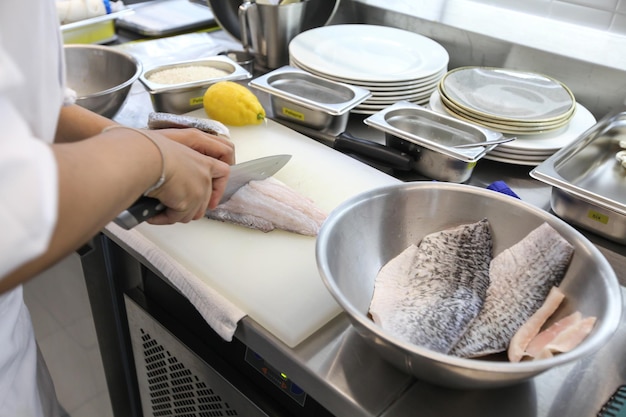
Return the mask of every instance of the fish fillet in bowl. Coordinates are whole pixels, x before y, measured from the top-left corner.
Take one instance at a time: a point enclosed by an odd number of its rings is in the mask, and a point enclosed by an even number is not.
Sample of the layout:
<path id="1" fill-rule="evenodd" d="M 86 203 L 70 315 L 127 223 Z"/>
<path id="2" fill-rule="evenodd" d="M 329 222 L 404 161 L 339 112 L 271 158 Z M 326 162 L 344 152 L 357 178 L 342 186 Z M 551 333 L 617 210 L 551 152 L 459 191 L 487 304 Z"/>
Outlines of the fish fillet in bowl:
<path id="1" fill-rule="evenodd" d="M 350 319 L 356 331 L 385 359 L 398 368 L 430 383 L 453 388 L 487 388 L 511 385 L 528 379 L 552 368 L 578 360 L 591 354 L 603 345 L 618 327 L 622 307 L 620 287 L 614 270 L 596 247 L 575 229 L 552 214 L 510 196 L 463 184 L 426 182 L 399 184 L 372 190 L 352 197 L 330 213 L 317 238 L 316 254 L 319 271 L 326 286 Z M 528 294 L 536 293 L 533 282 L 522 281 L 512 296 L 521 300 L 503 302 L 504 296 L 489 297 L 500 280 L 507 280 L 511 263 L 517 265 L 515 274 L 540 275 L 547 271 L 549 286 L 555 286 L 565 297 L 549 320 L 548 325 L 575 312 L 596 319 L 593 328 L 583 341 L 571 350 L 544 358 L 511 362 L 506 355 L 507 346 L 501 344 L 491 351 L 489 340 L 504 327 L 520 328 L 521 323 L 485 327 L 480 315 L 484 311 L 492 310 L 499 315 L 513 303 L 526 303 Z M 431 309 L 421 310 L 421 314 L 390 327 L 375 323 L 373 318 L 395 303 L 406 303 L 410 294 L 402 288 L 396 292 L 398 299 L 384 299 L 394 292 L 389 290 L 379 301 L 372 301 L 380 288 L 381 269 L 405 254 L 411 246 L 424 247 L 426 262 L 445 276 L 457 274 L 454 278 L 474 282 L 469 291 L 462 287 L 463 297 L 471 302 L 443 317 Z M 455 245 L 467 238 L 470 232 L 482 246 L 475 260 L 460 259 L 448 271 L 434 263 L 438 259 L 452 258 L 435 242 L 447 240 Z M 468 354 L 460 341 L 473 324 L 478 330 L 473 337 L 477 350 Z M 447 298 L 450 291 L 436 281 L 431 293 L 444 304 L 453 305 Z M 425 322 L 440 330 L 420 339 L 418 322 Z M 524 259 L 530 252 L 547 259 L 548 269 L 533 260 Z M 513 262 L 510 253 L 518 243 L 522 246 Z M 555 270 L 563 273 L 561 277 L 551 278 Z M 466 326 L 463 330 L 451 330 L 455 325 Z M 559 263 L 554 258 L 557 254 L 563 257 Z M 447 332 L 455 333 L 445 342 Z M 481 297 L 483 302 L 471 301 Z"/>

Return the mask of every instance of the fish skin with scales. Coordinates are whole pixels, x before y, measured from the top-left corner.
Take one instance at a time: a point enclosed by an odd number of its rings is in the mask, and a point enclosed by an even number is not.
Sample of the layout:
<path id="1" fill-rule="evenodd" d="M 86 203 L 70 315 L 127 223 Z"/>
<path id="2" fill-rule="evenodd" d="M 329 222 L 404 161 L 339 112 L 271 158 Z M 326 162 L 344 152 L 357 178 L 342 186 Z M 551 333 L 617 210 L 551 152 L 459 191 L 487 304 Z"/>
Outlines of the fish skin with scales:
<path id="1" fill-rule="evenodd" d="M 568 242 L 553 228 L 547 223 L 543 223 L 514 245 L 494 257 L 490 267 L 491 284 L 487 293 L 483 309 L 450 353 L 462 357 L 479 357 L 507 350 L 510 340 L 520 327 L 541 307 L 551 288 L 559 285 L 564 277 L 574 251 L 573 246 Z"/>
<path id="2" fill-rule="evenodd" d="M 151 112 L 148 116 L 148 128 L 154 130 L 170 128 L 194 128 L 213 135 L 220 136 L 227 139 L 230 139 L 230 131 L 225 125 L 218 121 L 204 118 L 199 118 L 186 115 L 180 115 L 162 112 Z"/>
<path id="3" fill-rule="evenodd" d="M 488 220 L 484 219 L 475 223 L 462 225 L 426 235 L 418 245 L 412 245 L 383 267 L 376 278 L 374 294 L 370 306 L 370 312 L 375 322 L 400 339 L 442 353 L 448 353 L 482 308 L 489 283 L 489 265 L 492 258 L 492 236 Z"/>

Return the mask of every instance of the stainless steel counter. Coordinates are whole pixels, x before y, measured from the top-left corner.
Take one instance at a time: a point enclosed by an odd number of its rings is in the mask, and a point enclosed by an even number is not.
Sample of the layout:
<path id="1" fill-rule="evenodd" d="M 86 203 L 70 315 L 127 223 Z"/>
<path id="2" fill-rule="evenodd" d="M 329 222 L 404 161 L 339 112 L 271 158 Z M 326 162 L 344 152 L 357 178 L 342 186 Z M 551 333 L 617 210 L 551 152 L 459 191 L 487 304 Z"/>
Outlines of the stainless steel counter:
<path id="1" fill-rule="evenodd" d="M 341 314 L 295 348 L 289 348 L 247 316 L 242 320 L 235 334 L 237 338 L 290 378 L 332 413 L 339 416 L 432 416 L 453 415 L 476 416 L 595 416 L 602 405 L 620 384 L 626 383 L 626 364 L 621 358 L 626 346 L 626 324 L 622 325 L 613 339 L 595 355 L 577 363 L 548 372 L 520 385 L 494 390 L 463 391 L 440 388 L 416 380 L 390 366 L 354 332 L 345 314 Z M 528 174 L 531 167 L 517 166 L 481 159 L 469 183 L 483 188 L 495 180 L 503 180 L 524 200 L 549 211 L 550 187 L 530 178 Z M 148 94 L 139 86 L 135 86 L 128 101 L 116 120 L 133 126 L 142 127 L 151 108 Z M 615 269 L 622 285 L 626 285 L 626 248 L 583 231 L 600 249 Z M 348 129 L 351 133 L 377 141 L 383 140 L 377 132 L 362 123 L 362 117 L 352 116 Z M 413 174 L 397 175 L 404 181 L 429 180 Z"/>
<path id="2" fill-rule="evenodd" d="M 372 349 L 364 343 L 351 327 L 346 315 L 342 315 L 294 349 L 287 348 L 247 317 L 236 332 L 237 337 L 282 369 L 316 399 L 324 398 L 323 405 L 338 415 L 353 416 L 438 416 L 447 415 L 484 416 L 594 416 L 619 385 L 626 383 L 626 363 L 620 359 L 626 347 L 626 324 L 622 325 L 611 342 L 595 355 L 583 361 L 548 372 L 520 385 L 494 390 L 461 391 L 441 388 L 419 381 L 400 373 L 382 361 Z M 484 187 L 497 180 L 504 180 L 522 199 L 549 211 L 551 188 L 529 177 L 528 173 L 532 167 L 516 166 L 482 159 L 475 169 L 469 184 Z M 626 283 L 626 247 L 611 242 L 582 231 L 602 251 L 614 268 L 622 284 Z M 375 131 L 362 124 L 361 117 L 353 117 L 349 124 L 349 131 L 358 136 L 381 142 Z M 412 174 L 395 175 L 406 181 L 429 180 Z"/>

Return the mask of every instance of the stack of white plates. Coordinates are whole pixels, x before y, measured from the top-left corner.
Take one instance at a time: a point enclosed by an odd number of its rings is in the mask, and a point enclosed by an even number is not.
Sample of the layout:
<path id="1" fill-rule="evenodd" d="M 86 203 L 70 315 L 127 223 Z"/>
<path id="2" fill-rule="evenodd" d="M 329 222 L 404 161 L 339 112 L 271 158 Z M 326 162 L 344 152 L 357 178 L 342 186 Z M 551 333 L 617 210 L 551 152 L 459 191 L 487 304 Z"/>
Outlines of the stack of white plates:
<path id="1" fill-rule="evenodd" d="M 571 91 L 563 84 L 549 77 L 534 73 L 497 68 L 475 67 L 463 67 L 448 72 L 441 80 L 438 87 L 441 100 L 447 111 L 460 118 L 503 133 L 522 135 L 540 134 L 564 128 L 571 121 L 576 109 L 576 101 Z"/>
<path id="2" fill-rule="evenodd" d="M 320 27 L 306 31 L 296 36 L 289 44 L 290 65 L 327 79 L 368 89 L 373 94 L 370 98 L 354 108 L 351 112 L 365 114 L 373 114 L 398 101 L 404 100 L 418 104 L 427 104 L 432 93 L 447 70 L 449 55 L 441 45 L 431 39 L 415 33 L 395 28 L 374 25 L 354 24 L 347 24 Z"/>
<path id="3" fill-rule="evenodd" d="M 596 123 L 595 117 L 580 103 L 576 103 L 574 112 L 569 122 L 565 126 L 542 133 L 520 135 L 516 134 L 505 134 L 506 137 L 516 136 L 516 140 L 499 145 L 483 158 L 517 165 L 536 166 L 560 149 L 576 140 L 579 136 Z M 447 114 L 462 119 L 447 109 L 442 102 L 439 92 L 435 91 L 430 98 L 429 105 L 431 109 L 442 114 Z"/>

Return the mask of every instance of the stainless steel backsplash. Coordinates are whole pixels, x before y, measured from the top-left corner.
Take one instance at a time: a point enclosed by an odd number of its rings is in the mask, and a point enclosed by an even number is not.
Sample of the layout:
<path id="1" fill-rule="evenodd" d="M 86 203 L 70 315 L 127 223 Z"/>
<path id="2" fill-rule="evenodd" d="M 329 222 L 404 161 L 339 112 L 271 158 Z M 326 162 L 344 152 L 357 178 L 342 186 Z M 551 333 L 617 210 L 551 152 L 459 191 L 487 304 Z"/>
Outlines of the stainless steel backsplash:
<path id="1" fill-rule="evenodd" d="M 431 16 L 427 18 L 417 17 L 419 12 L 411 14 L 389 10 L 385 6 L 371 5 L 372 1 L 342 0 L 337 13 L 331 23 L 363 23 L 390 26 L 400 28 L 425 35 L 441 43 L 450 54 L 450 69 L 461 66 L 474 65 L 501 67 L 538 72 L 551 76 L 566 84 L 574 93 L 578 101 L 593 113 L 597 119 L 618 108 L 624 106 L 626 98 L 626 66 L 622 67 L 623 58 L 611 59 L 610 55 L 605 62 L 594 62 L 593 53 L 598 54 L 592 41 L 583 44 L 567 45 L 567 39 L 555 39 L 563 44 L 559 52 L 552 52 L 549 47 L 531 47 L 520 43 L 504 40 L 496 34 L 484 35 L 490 31 L 469 30 L 442 23 L 435 17 Z M 543 33 L 533 33 L 538 27 L 533 26 L 524 28 L 533 40 L 542 39 Z M 547 44 L 554 41 L 550 38 L 563 34 L 554 31 L 546 33 L 545 40 Z M 626 38 L 606 38 L 610 41 L 626 45 Z M 626 50 L 614 50 L 614 54 L 626 55 Z M 586 60 L 584 48 L 588 48 L 591 58 Z M 443 7 L 449 7 L 460 2 L 449 1 Z M 419 3 L 415 2 L 408 7 L 419 7 Z M 589 34 L 598 35 L 597 31 Z M 607 34 L 614 37 L 619 35 Z"/>

